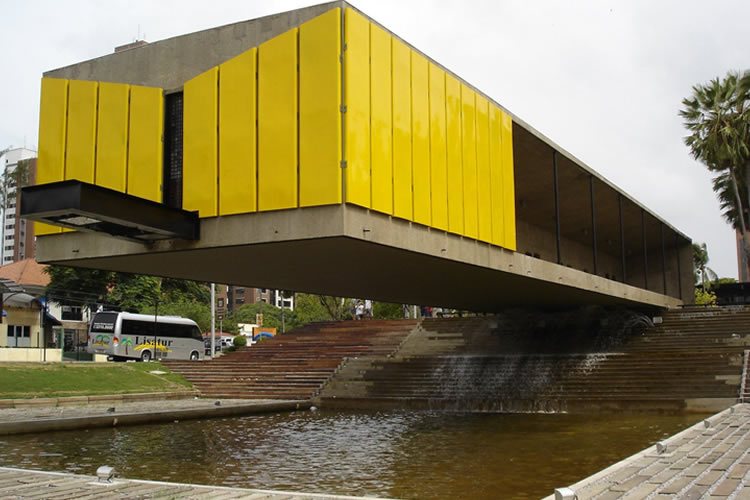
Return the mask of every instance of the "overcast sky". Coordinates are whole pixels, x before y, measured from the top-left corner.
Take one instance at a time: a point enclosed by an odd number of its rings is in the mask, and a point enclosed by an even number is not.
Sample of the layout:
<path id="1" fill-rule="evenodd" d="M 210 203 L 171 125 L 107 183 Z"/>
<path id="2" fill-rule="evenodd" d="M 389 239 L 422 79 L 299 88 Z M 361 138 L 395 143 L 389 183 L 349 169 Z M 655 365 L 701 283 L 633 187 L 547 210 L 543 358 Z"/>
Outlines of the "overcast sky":
<path id="1" fill-rule="evenodd" d="M 708 244 L 711 267 L 721 276 L 738 277 L 733 232 L 721 217 L 707 171 L 691 159 L 681 139 L 686 134 L 677 113 L 693 85 L 734 70 L 750 69 L 750 40 L 746 21 L 750 18 L 750 1 L 572 0 L 418 1 L 354 0 L 352 4 L 484 92 L 693 239 Z M 318 3 L 307 1 L 138 0 L 69 1 L 4 1 L 2 7 L 0 102 L 0 150 L 10 145 L 37 148 L 39 93 L 41 72 L 110 53 L 114 47 L 141 38 L 152 41 Z"/>

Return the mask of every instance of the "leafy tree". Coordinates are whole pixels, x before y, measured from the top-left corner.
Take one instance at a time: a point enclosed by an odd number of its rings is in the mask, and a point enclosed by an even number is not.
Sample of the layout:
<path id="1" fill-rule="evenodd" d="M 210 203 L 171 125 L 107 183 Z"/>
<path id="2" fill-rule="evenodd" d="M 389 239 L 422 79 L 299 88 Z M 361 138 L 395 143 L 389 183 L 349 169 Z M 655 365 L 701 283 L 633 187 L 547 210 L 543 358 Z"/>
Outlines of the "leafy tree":
<path id="1" fill-rule="evenodd" d="M 693 252 L 694 278 L 696 284 L 700 284 L 702 289 L 706 290 L 707 277 L 710 281 L 714 281 L 718 280 L 718 276 L 708 265 L 709 260 L 706 243 L 698 244 L 693 242 L 692 246 Z"/>
<path id="2" fill-rule="evenodd" d="M 158 304 L 158 315 L 166 315 L 186 317 L 196 322 L 204 334 L 210 333 L 211 320 L 210 305 L 206 303 L 184 301 L 182 302 L 166 302 Z M 144 314 L 154 314 L 154 303 L 145 307 L 139 311 Z"/>
<path id="3" fill-rule="evenodd" d="M 259 302 L 240 305 L 233 314 L 233 320 L 237 323 L 249 323 L 254 324 L 256 321 L 256 314 L 263 313 L 263 327 L 277 328 L 277 331 L 281 332 L 281 314 L 280 309 L 273 305 Z M 289 318 L 291 323 L 292 318 Z"/>
<path id="4" fill-rule="evenodd" d="M 298 293 L 295 305 L 295 314 L 297 322 L 301 325 L 318 321 L 330 321 L 336 319 L 344 319 L 340 317 L 341 311 L 340 298 L 310 294 Z M 334 304 L 339 303 L 338 307 Z"/>
<path id="5" fill-rule="evenodd" d="M 16 167 L 10 171 L 7 169 L 4 170 L 0 182 L 0 191 L 2 206 L 6 210 L 17 196 L 17 190 L 27 185 L 30 179 L 30 160 L 19 160 Z M 0 151 L 1 158 L 8 150 Z"/>
<path id="6" fill-rule="evenodd" d="M 141 312 L 147 308 L 153 309 L 153 305 L 156 301 L 163 302 L 162 296 L 161 283 L 159 278 L 150 276 L 126 273 L 114 273 L 114 277 L 106 299 L 108 303 L 115 304 L 122 310 L 134 312 Z"/>
<path id="7" fill-rule="evenodd" d="M 92 309 L 97 304 L 106 304 L 109 290 L 113 283 L 115 275 L 113 272 L 93 269 L 68 267 L 55 265 L 46 266 L 45 271 L 50 277 L 50 282 L 46 288 L 47 295 L 57 302 L 72 305 L 83 305 Z"/>
<path id="8" fill-rule="evenodd" d="M 703 163 L 716 176 L 713 180 L 713 189 L 717 193 L 724 218 L 742 235 L 742 259 L 745 263 L 750 262 L 750 242 L 748 238 L 748 219 L 750 196 L 750 71 L 745 71 L 742 75 L 738 72 L 729 72 L 724 79 L 716 78 L 704 85 L 693 86 L 693 96 L 682 100 L 683 108 L 679 113 L 689 134 L 684 140 L 694 158 Z"/>
<path id="9" fill-rule="evenodd" d="M 402 304 L 383 302 L 374 302 L 373 307 L 373 315 L 375 319 L 403 319 L 404 316 Z"/>
<path id="10" fill-rule="evenodd" d="M 169 278 L 161 278 L 161 288 L 163 293 L 169 301 L 185 301 L 210 302 L 210 289 L 208 283 L 194 281 Z"/>
<path id="11" fill-rule="evenodd" d="M 335 321 L 347 319 L 351 319 L 350 311 L 352 302 L 355 300 L 339 297 L 320 295 L 313 295 L 313 296 L 324 310 L 326 315 L 319 320 L 335 320 Z"/>
<path id="12" fill-rule="evenodd" d="M 152 314 L 158 301 L 158 313 L 187 316 L 199 323 L 203 331 L 210 330 L 209 292 L 206 284 L 192 281 L 171 279 L 137 274 L 50 265 L 45 268 L 45 272 L 50 276 L 50 282 L 47 288 L 47 294 L 56 301 L 66 304 L 81 304 L 93 310 L 99 304 L 108 309 L 123 310 Z M 202 305 L 206 312 L 201 314 L 195 304 Z"/>

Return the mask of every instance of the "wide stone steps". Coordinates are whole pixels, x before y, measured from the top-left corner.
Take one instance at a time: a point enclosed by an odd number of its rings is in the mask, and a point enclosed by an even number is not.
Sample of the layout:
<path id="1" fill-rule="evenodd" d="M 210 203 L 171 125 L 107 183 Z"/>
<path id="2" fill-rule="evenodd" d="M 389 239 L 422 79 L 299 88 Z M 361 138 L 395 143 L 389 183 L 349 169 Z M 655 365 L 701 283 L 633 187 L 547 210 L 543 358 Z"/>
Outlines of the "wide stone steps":
<path id="1" fill-rule="evenodd" d="M 274 399 L 310 399 L 334 373 L 344 359 L 365 356 L 386 356 L 392 353 L 418 324 L 414 321 L 375 321 L 356 321 L 315 323 L 225 355 L 217 359 L 198 362 L 168 361 L 167 365 L 193 383 L 203 396 L 219 398 Z"/>
<path id="2" fill-rule="evenodd" d="M 345 366 L 321 394 L 325 403 L 350 397 L 417 405 L 421 402 L 456 401 L 469 406 L 473 400 L 479 408 L 505 409 L 501 401 L 527 400 L 531 408 L 545 408 L 544 401 L 605 401 L 609 403 L 628 401 L 650 401 L 647 408 L 658 409 L 659 401 L 669 401 L 664 408 L 678 408 L 688 399 L 730 399 L 738 397 L 743 350 L 750 341 L 750 307 L 711 310 L 670 311 L 662 314 L 662 324 L 639 332 L 619 334 L 615 327 L 611 336 L 597 336 L 588 334 L 586 328 L 601 321 L 596 317 L 566 340 L 567 332 L 551 325 L 559 318 L 528 316 L 486 317 L 424 320 L 420 334 L 411 337 L 394 358 L 371 360 Z"/>

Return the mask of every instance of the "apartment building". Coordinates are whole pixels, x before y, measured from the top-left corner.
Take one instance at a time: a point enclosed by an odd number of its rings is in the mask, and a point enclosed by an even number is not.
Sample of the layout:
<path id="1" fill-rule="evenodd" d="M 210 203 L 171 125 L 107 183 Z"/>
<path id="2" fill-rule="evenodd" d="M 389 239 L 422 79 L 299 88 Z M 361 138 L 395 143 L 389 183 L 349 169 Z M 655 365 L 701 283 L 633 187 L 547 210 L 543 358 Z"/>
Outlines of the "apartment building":
<path id="1" fill-rule="evenodd" d="M 226 305 L 226 311 L 231 312 L 244 304 L 260 302 L 271 304 L 279 308 L 283 307 L 289 310 L 293 310 L 295 305 L 295 296 L 288 297 L 284 297 L 281 290 L 230 285 L 217 285 L 217 303 Z"/>
<path id="2" fill-rule="evenodd" d="M 17 217 L 17 206 L 19 206 L 21 193 L 13 180 L 13 174 L 19 166 L 19 162 L 26 161 L 25 167 L 28 173 L 26 180 L 27 184 L 35 184 L 36 178 L 36 162 L 37 152 L 26 148 L 16 148 L 8 151 L 1 157 L 3 166 L 2 177 L 3 200 L 2 213 L 2 228 L 0 232 L 2 239 L 2 247 L 0 251 L 0 265 L 4 265 L 35 257 L 35 236 L 33 223 Z"/>

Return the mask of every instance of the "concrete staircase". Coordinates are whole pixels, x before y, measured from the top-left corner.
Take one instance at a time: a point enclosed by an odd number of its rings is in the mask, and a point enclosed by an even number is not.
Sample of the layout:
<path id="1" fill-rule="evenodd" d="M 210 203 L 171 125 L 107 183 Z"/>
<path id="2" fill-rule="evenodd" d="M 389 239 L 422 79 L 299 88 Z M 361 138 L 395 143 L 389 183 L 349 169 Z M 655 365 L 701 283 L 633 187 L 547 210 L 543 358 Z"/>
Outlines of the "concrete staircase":
<path id="1" fill-rule="evenodd" d="M 646 328 L 647 319 L 636 315 L 619 317 L 595 315 L 578 320 L 554 315 L 485 317 L 425 320 L 395 355 L 389 358 L 360 359 L 343 367 L 320 394 L 324 404 L 343 406 L 413 407 L 493 411 L 590 411 L 614 409 L 639 410 L 713 410 L 726 407 L 738 398 L 743 371 L 744 349 L 750 342 L 750 307 L 696 308 L 669 311 L 663 314 L 662 323 Z"/>
<path id="2" fill-rule="evenodd" d="M 313 323 L 296 330 L 222 356 L 216 359 L 198 362 L 169 360 L 164 362 L 171 370 L 182 375 L 194 385 L 204 397 L 221 398 L 305 400 L 312 398 L 336 371 L 345 359 L 363 356 L 386 357 L 399 347 L 407 336 L 417 325 L 417 321 L 389 321 L 374 320 Z"/>

